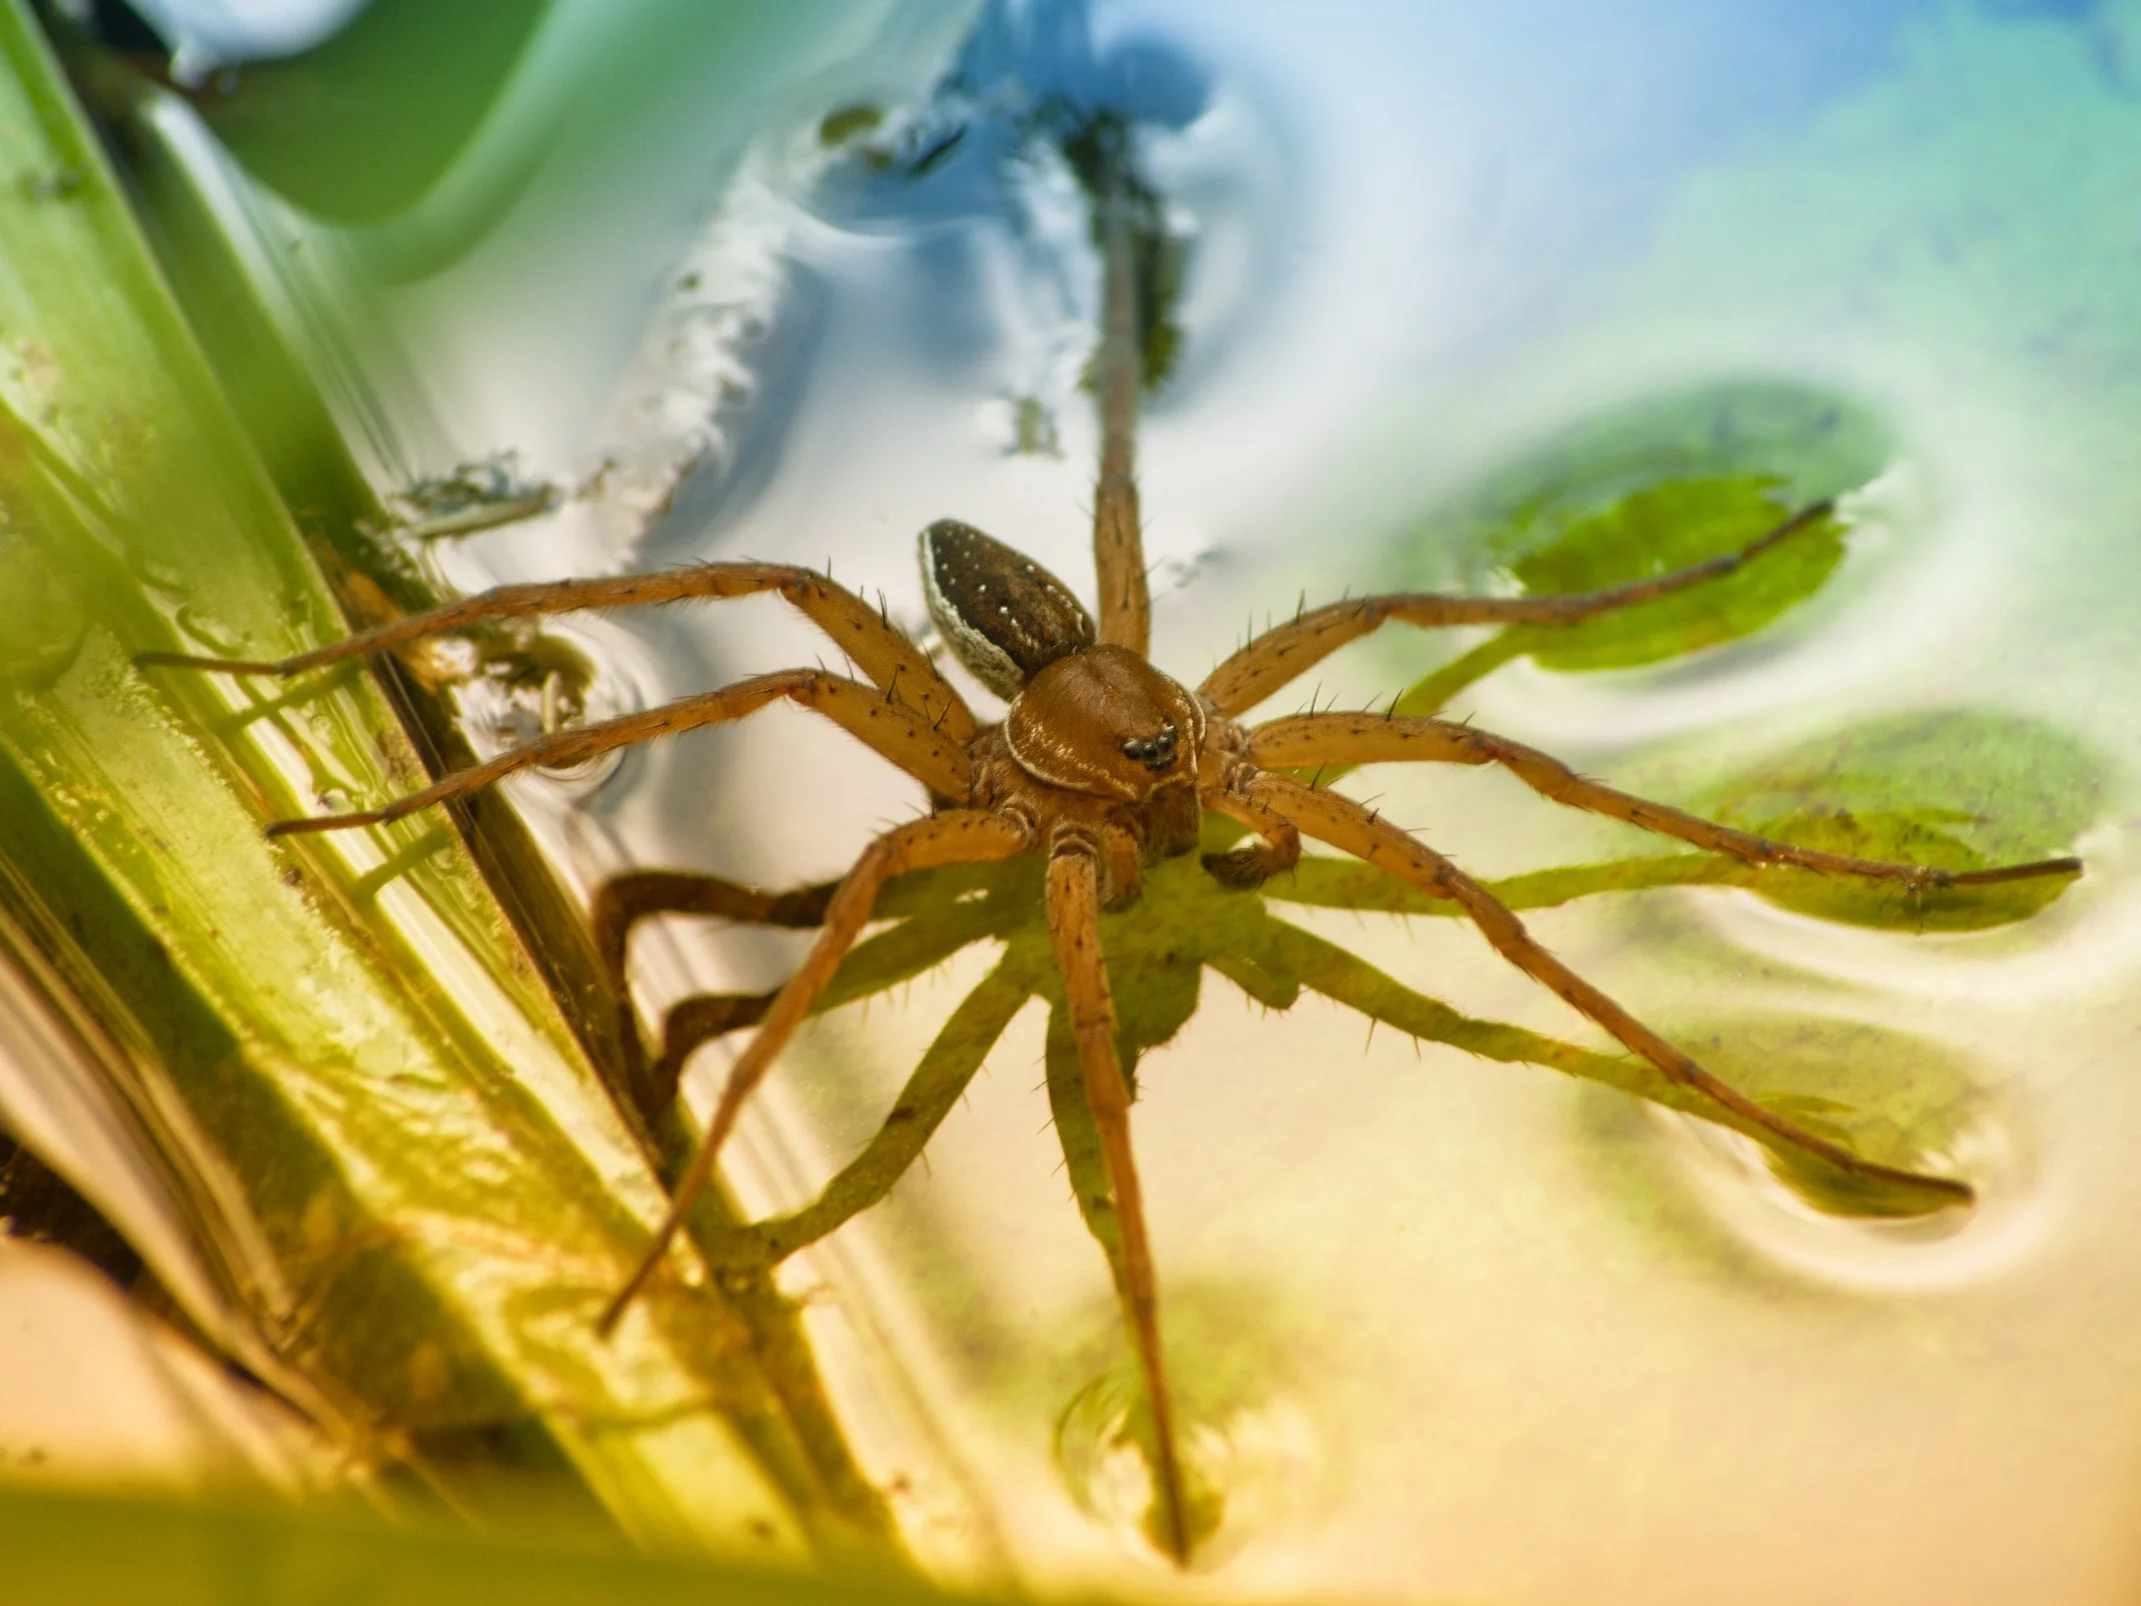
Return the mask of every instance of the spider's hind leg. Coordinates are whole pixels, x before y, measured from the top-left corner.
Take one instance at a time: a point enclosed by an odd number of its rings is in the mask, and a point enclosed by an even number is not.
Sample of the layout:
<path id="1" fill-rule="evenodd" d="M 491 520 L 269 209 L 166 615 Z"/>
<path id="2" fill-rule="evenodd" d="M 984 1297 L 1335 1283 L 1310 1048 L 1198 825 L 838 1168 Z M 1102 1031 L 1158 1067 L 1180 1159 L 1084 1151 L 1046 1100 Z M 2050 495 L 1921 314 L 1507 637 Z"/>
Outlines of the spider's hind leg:
<path id="1" fill-rule="evenodd" d="M 1329 843 L 1425 891 L 1454 902 L 1501 955 L 1650 1064 L 1668 1080 L 1699 1095 L 1733 1118 L 1732 1124 L 1816 1156 L 1856 1180 L 1900 1193 L 1912 1213 L 1971 1203 L 1975 1192 L 1962 1181 L 1878 1165 L 1770 1110 L 1721 1081 L 1551 954 L 1508 908 L 1439 853 L 1352 800 L 1329 791 L 1313 789 L 1283 774 L 1265 773 L 1251 785 L 1257 800 L 1290 819 L 1307 835 Z"/>

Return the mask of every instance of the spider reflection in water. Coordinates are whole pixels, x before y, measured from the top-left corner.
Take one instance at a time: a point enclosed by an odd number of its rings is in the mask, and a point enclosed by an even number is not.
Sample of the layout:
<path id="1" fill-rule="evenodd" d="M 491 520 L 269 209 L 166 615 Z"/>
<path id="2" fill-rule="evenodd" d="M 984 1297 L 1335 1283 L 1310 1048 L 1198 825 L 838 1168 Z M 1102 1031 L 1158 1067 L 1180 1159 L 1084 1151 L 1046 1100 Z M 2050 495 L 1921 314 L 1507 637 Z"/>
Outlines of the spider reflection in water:
<path id="1" fill-rule="evenodd" d="M 1049 980 L 1002 966 L 959 1008 L 954 1051 L 917 1074 L 870 1153 L 845 1170 L 816 1205 L 761 1227 L 756 1250 L 770 1261 L 820 1237 L 889 1189 L 1025 998 L 1043 989 L 1061 1001 L 1050 1052 L 1059 1123 L 1077 1116 L 1097 1141 L 1097 1187 L 1079 1199 L 1110 1254 L 1149 1406 L 1154 1537 L 1185 1562 L 1206 1527 L 1184 1472 L 1161 1337 L 1155 1272 L 1130 1134 L 1131 1101 L 1099 914 L 1136 898 L 1148 868 L 1198 849 L 1207 812 L 1245 829 L 1239 841 L 1201 861 L 1219 887 L 1244 891 L 1297 866 L 1304 835 L 1351 855 L 1466 916 L 1497 951 L 1656 1070 L 1680 1103 L 1925 1211 L 1971 1200 L 1966 1183 L 1875 1164 L 1734 1091 L 1544 949 L 1506 904 L 1428 845 L 1358 803 L 1288 772 L 1388 761 L 1499 765 L 1545 796 L 1742 862 L 1892 883 L 1911 893 L 2076 874 L 2073 858 L 1962 872 L 1816 852 L 1727 827 L 1592 781 L 1526 745 L 1439 718 L 1323 711 L 1244 726 L 1238 719 L 1336 649 L 1386 624 L 1565 626 L 1721 579 L 1828 520 L 1827 502 L 1800 508 L 1741 551 L 1660 576 L 1585 594 L 1485 599 L 1410 593 L 1370 596 L 1308 611 L 1250 641 L 1191 689 L 1153 666 L 1133 448 L 1141 382 L 1136 225 L 1142 193 L 1120 157 L 1093 189 L 1104 270 L 1103 329 L 1094 369 L 1103 430 L 1092 539 L 1099 600 L 1097 624 L 1064 583 L 1010 547 L 957 522 L 938 522 L 920 537 L 924 589 L 939 633 L 966 668 L 1010 705 L 1001 723 L 983 726 L 928 654 L 861 599 L 808 569 L 761 562 L 714 562 L 675 572 L 503 587 L 276 664 L 159 655 L 161 661 L 230 672 L 288 675 L 488 622 L 580 610 L 777 593 L 825 631 L 862 677 L 799 669 L 764 675 L 643 712 L 548 734 L 379 809 L 276 823 L 278 835 L 390 822 L 535 766 L 573 764 L 635 743 L 739 719 L 783 698 L 831 719 L 928 790 L 932 811 L 873 840 L 839 883 L 775 897 L 706 876 L 654 871 L 620 877 L 596 898 L 596 937 L 623 998 L 626 939 L 637 920 L 661 912 L 699 912 L 820 931 L 799 969 L 771 996 L 685 1000 L 664 1021 L 664 1052 L 644 1080 L 666 1102 L 688 1050 L 715 1033 L 756 1023 L 757 1031 L 732 1063 L 705 1133 L 642 1262 L 599 1317 L 606 1332 L 656 1272 L 748 1099 L 806 1017 L 824 1002 L 894 877 L 1036 856 L 1043 864 Z M 1288 1004 L 1299 989 L 1299 954 L 1264 964 L 1199 955 L 1269 1002 Z M 986 896 L 933 957 L 999 930 Z M 1057 1058 L 1074 1063 L 1087 1109 L 1066 1108 Z"/>

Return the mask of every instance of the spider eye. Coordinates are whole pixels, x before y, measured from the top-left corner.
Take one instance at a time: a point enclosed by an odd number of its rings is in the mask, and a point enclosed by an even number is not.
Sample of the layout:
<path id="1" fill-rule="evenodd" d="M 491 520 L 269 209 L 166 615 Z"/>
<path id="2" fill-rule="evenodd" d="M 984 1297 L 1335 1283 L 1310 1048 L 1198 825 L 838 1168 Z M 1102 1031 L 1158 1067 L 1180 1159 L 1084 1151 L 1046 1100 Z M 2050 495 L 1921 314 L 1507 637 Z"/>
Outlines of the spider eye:
<path id="1" fill-rule="evenodd" d="M 1172 721 L 1166 721 L 1154 737 L 1124 740 L 1121 749 L 1126 756 L 1138 761 L 1153 771 L 1165 769 L 1172 761 L 1177 740 L 1177 729 Z"/>

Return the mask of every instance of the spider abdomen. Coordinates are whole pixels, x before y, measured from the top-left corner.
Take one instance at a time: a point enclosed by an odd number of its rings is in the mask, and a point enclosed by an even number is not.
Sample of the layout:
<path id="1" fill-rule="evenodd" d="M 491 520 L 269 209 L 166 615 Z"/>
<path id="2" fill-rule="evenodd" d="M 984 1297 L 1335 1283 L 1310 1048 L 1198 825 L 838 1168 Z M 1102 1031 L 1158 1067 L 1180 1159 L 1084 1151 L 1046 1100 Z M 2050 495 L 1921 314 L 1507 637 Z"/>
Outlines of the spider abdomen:
<path id="1" fill-rule="evenodd" d="M 963 523 L 942 519 L 921 532 L 919 551 L 926 595 L 934 623 L 962 664 L 998 696 L 1014 700 L 1037 673 L 1065 656 L 1091 646 L 1096 639 L 1093 621 L 1071 591 L 1057 577 L 1023 554 Z"/>

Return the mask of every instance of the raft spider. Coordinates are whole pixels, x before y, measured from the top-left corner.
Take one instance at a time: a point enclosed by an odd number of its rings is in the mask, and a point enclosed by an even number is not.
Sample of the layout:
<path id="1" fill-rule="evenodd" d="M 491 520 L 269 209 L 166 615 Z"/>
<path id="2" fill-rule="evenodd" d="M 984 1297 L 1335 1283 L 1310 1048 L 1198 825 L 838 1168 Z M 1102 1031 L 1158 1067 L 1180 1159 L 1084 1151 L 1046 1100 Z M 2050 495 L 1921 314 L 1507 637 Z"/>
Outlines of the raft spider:
<path id="1" fill-rule="evenodd" d="M 984 726 L 926 653 L 860 597 L 803 567 L 718 561 L 678 571 L 501 587 L 276 663 L 153 654 L 150 661 L 239 674 L 292 675 L 485 622 L 594 609 L 777 593 L 820 627 L 860 671 L 861 679 L 812 668 L 769 673 L 638 713 L 547 734 L 377 809 L 273 823 L 271 835 L 389 823 L 538 765 L 570 765 L 646 740 L 740 719 L 783 698 L 832 720 L 927 789 L 932 812 L 875 838 L 837 885 L 770 898 L 709 877 L 650 872 L 620 878 L 597 897 L 597 935 L 622 996 L 625 939 L 641 916 L 685 909 L 821 930 L 803 962 L 770 1000 L 688 1000 L 670 1013 L 665 1030 L 697 1004 L 756 1006 L 685 1030 L 689 1041 L 756 1020 L 758 1030 L 731 1065 L 705 1133 L 642 1260 L 597 1319 L 606 1334 L 660 1266 L 743 1108 L 870 922 L 880 888 L 905 871 L 1045 855 L 1046 921 L 1119 1227 L 1121 1294 L 1151 1416 L 1156 1529 L 1168 1552 L 1186 1562 L 1194 1543 L 1162 1337 L 1099 912 L 1137 897 L 1145 868 L 1196 849 L 1207 809 L 1248 829 L 1241 843 L 1202 862 L 1223 886 L 1245 890 L 1292 868 L 1312 837 L 1458 908 L 1500 954 L 1676 1084 L 1744 1124 L 1866 1181 L 1904 1184 L 1952 1205 L 1972 1200 L 1967 1183 L 1876 1165 L 1733 1090 L 1547 951 L 1508 907 L 1436 850 L 1358 803 L 1287 772 L 1392 761 L 1502 766 L 1545 797 L 1742 861 L 1886 881 L 1914 891 L 2076 874 L 2069 857 L 1970 872 L 1852 858 L 1769 840 L 1588 780 L 1541 751 L 1443 718 L 1323 711 L 1246 725 L 1239 718 L 1338 648 L 1387 624 L 1564 626 L 1723 578 L 1827 518 L 1831 503 L 1803 506 L 1742 550 L 1660 576 L 1589 593 L 1501 598 L 1384 593 L 1307 610 L 1250 641 L 1190 689 L 1148 660 L 1150 606 L 1133 459 L 1142 370 L 1134 212 L 1148 200 L 1118 147 L 1093 190 L 1103 267 L 1103 325 L 1093 371 L 1103 431 L 1092 528 L 1098 623 L 1064 583 L 1012 548 L 956 521 L 939 521 L 920 535 L 922 577 L 932 619 L 958 661 L 1010 705 L 1002 722 Z"/>

